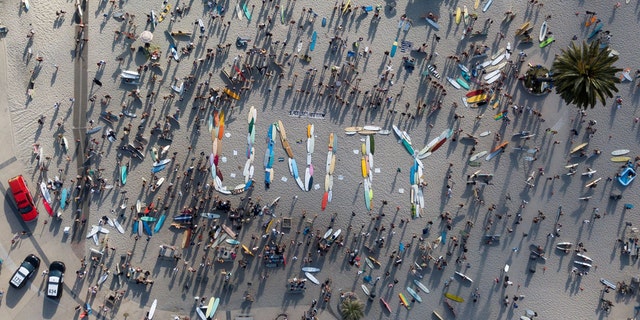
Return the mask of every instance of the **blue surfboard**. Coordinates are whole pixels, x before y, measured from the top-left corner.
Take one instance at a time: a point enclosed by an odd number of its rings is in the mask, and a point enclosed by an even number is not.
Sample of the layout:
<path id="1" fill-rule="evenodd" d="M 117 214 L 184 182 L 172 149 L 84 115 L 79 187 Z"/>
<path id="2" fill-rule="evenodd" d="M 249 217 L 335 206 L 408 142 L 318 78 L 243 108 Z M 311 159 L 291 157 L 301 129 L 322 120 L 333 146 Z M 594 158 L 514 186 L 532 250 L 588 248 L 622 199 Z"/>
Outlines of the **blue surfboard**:
<path id="1" fill-rule="evenodd" d="M 142 221 L 143 223 L 144 230 L 147 235 L 152 236 L 153 234 L 151 229 L 149 225 L 146 221 Z"/>
<path id="2" fill-rule="evenodd" d="M 161 228 L 162 227 L 164 222 L 166 218 L 166 215 L 164 214 L 162 214 L 157 222 L 154 227 L 154 232 L 157 233 L 158 233 Z"/>
<path id="3" fill-rule="evenodd" d="M 312 40 L 310 44 L 310 51 L 314 51 L 317 39 L 317 33 L 315 30 L 312 35 Z"/>

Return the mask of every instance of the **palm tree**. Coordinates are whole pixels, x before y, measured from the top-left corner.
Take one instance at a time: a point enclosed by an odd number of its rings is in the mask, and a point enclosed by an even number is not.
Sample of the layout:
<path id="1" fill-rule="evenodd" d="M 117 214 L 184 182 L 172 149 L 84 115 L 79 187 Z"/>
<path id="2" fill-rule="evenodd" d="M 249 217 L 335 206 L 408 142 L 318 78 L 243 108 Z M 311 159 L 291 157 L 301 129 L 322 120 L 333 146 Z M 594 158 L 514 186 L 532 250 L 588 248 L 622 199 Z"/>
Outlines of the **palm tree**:
<path id="1" fill-rule="evenodd" d="M 344 294 L 344 297 L 340 304 L 340 311 L 343 320 L 361 320 L 364 316 L 363 305 L 355 293 L 350 292 Z"/>
<path id="2" fill-rule="evenodd" d="M 567 104 L 574 104 L 579 108 L 593 108 L 598 101 L 605 105 L 605 99 L 613 97 L 613 92 L 619 92 L 615 85 L 621 81 L 614 74 L 623 70 L 612 66 L 618 59 L 618 55 L 610 55 L 610 51 L 607 48 L 601 49 L 599 41 L 594 41 L 588 44 L 584 41 L 581 47 L 577 46 L 572 42 L 568 49 L 563 49 L 561 54 L 557 56 L 552 66 L 553 72 L 552 78 L 556 87 L 556 91 Z"/>

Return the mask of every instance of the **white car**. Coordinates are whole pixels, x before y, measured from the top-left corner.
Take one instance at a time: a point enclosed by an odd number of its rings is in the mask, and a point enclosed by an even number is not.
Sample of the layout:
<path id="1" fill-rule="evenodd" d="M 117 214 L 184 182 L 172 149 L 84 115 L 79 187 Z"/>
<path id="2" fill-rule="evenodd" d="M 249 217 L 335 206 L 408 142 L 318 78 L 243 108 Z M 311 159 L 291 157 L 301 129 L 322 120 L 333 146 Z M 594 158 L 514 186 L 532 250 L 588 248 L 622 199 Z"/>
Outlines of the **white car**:
<path id="1" fill-rule="evenodd" d="M 50 264 L 48 275 L 47 286 L 47 296 L 53 298 L 58 298 L 61 296 L 63 289 L 63 280 L 66 267 L 64 263 L 60 261 L 55 261 Z"/>
<path id="2" fill-rule="evenodd" d="M 15 288 L 22 288 L 26 283 L 29 278 L 32 277 L 38 268 L 40 263 L 40 259 L 36 256 L 32 254 L 26 257 L 20 266 L 15 272 L 11 278 L 10 285 Z"/>

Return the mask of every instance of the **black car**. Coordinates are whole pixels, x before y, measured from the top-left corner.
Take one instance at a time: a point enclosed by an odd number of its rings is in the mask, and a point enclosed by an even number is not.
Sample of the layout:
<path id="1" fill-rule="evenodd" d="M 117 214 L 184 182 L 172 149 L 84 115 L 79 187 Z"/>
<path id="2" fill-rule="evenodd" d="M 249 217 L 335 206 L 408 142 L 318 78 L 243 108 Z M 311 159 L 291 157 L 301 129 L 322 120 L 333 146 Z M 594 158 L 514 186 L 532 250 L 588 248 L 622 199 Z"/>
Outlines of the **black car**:
<path id="1" fill-rule="evenodd" d="M 60 261 L 55 261 L 50 264 L 49 268 L 47 284 L 47 296 L 53 298 L 58 298 L 61 296 L 63 289 L 63 280 L 66 267 L 64 263 Z"/>
<path id="2" fill-rule="evenodd" d="M 39 267 L 40 263 L 40 258 L 32 254 L 26 257 L 19 267 L 15 272 L 11 278 L 10 283 L 11 287 L 19 288 L 23 287 L 26 283 L 28 279 L 32 277 Z"/>

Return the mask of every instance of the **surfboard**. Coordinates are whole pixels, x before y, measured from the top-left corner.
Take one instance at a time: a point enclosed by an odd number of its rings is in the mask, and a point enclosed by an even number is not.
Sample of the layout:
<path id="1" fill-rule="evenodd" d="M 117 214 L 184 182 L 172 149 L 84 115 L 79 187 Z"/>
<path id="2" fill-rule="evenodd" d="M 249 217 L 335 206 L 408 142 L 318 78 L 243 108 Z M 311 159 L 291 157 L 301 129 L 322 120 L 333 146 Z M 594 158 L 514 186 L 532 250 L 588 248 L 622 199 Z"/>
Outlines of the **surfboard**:
<path id="1" fill-rule="evenodd" d="M 214 303 L 211 309 L 209 309 L 211 312 L 210 316 L 212 319 L 215 315 L 219 306 L 221 299 L 219 298 L 217 298 Z"/>
<path id="2" fill-rule="evenodd" d="M 539 42 L 543 42 L 544 41 L 547 34 L 547 22 L 545 19 L 542 24 L 540 28 L 539 35 Z"/>
<path id="3" fill-rule="evenodd" d="M 154 300 L 151 306 L 148 314 L 147 317 L 150 320 L 152 320 L 155 313 L 157 307 L 158 301 L 159 300 L 155 299 Z"/>
<path id="4" fill-rule="evenodd" d="M 598 178 L 594 180 L 589 182 L 585 185 L 585 188 L 588 188 L 593 186 L 597 184 L 598 182 L 602 180 L 602 178 Z"/>
<path id="5" fill-rule="evenodd" d="M 480 158 L 487 154 L 489 152 L 487 151 L 482 151 L 478 153 L 471 156 L 470 161 L 475 161 Z"/>
<path id="6" fill-rule="evenodd" d="M 316 45 L 317 37 L 317 32 L 315 31 L 313 31 L 312 35 L 312 39 L 309 46 L 310 51 L 314 51 Z"/>
<path id="7" fill-rule="evenodd" d="M 446 78 L 449 83 L 455 88 L 457 89 L 461 89 L 461 85 L 456 81 L 452 78 L 450 77 L 448 77 Z"/>
<path id="8" fill-rule="evenodd" d="M 396 53 L 398 45 L 398 38 L 396 38 L 393 43 L 392 48 L 391 46 L 390 57 L 394 57 Z"/>
<path id="9" fill-rule="evenodd" d="M 210 318 L 212 315 L 214 303 L 215 303 L 216 299 L 215 297 L 211 297 L 207 306 L 207 311 L 205 315 L 206 317 Z"/>
<path id="10" fill-rule="evenodd" d="M 493 2 L 493 0 L 488 0 L 485 4 L 482 9 L 483 12 L 485 12 L 489 9 Z"/>
<path id="11" fill-rule="evenodd" d="M 437 31 L 439 31 L 440 27 L 440 26 L 437 22 L 432 19 L 428 18 L 425 18 L 425 19 L 429 25 L 430 25 Z"/>
<path id="12" fill-rule="evenodd" d="M 362 284 L 361 287 L 363 291 L 365 294 L 365 295 L 369 296 L 370 295 L 370 291 L 369 290 L 366 286 L 367 285 Z"/>
<path id="13" fill-rule="evenodd" d="M 594 37 L 599 33 L 603 26 L 603 23 L 598 23 L 592 32 L 588 35 L 588 39 L 590 39 Z"/>
<path id="14" fill-rule="evenodd" d="M 504 148 L 505 147 L 509 144 L 509 141 L 505 141 L 501 143 L 495 147 L 494 148 L 491 152 L 494 152 Z"/>
<path id="15" fill-rule="evenodd" d="M 398 293 L 399 298 L 402 305 L 409 310 L 411 308 L 406 298 L 402 293 Z"/>
<path id="16" fill-rule="evenodd" d="M 611 152 L 611 155 L 614 156 L 621 156 L 626 154 L 630 152 L 630 150 L 626 149 L 618 149 L 620 150 L 615 150 Z"/>
<path id="17" fill-rule="evenodd" d="M 613 162 L 627 162 L 631 160 L 631 158 L 627 156 L 615 156 L 617 157 L 612 157 L 610 160 Z"/>
<path id="18" fill-rule="evenodd" d="M 251 21 L 251 13 L 247 6 L 247 2 L 244 2 L 242 6 L 243 11 L 246 17 L 249 22 Z"/>
<path id="19" fill-rule="evenodd" d="M 325 27 L 327 23 L 327 21 L 326 17 L 323 17 L 322 20 L 322 24 L 321 22 L 322 27 Z"/>
<path id="20" fill-rule="evenodd" d="M 406 289 L 409 293 L 417 302 L 421 303 L 422 301 L 422 299 L 414 289 L 408 286 L 407 285 Z"/>
<path id="21" fill-rule="evenodd" d="M 183 248 L 187 248 L 190 244 L 191 236 L 192 232 L 191 228 L 187 228 L 183 233 L 183 237 L 181 247 Z"/>
<path id="22" fill-rule="evenodd" d="M 158 220 L 154 227 L 154 233 L 158 233 L 162 227 L 164 222 L 166 219 L 166 214 L 163 213 Z"/>
<path id="23" fill-rule="evenodd" d="M 128 164 L 126 165 L 121 166 L 121 181 L 122 185 L 125 185 L 127 180 L 127 178 Z"/>
<path id="24" fill-rule="evenodd" d="M 226 239 L 225 242 L 231 245 L 238 245 L 241 243 L 237 240 L 233 239 Z"/>
<path id="25" fill-rule="evenodd" d="M 470 89 L 470 85 L 465 80 L 460 77 L 459 76 L 456 80 L 456 81 L 460 86 L 466 90 L 468 90 Z"/>
<path id="26" fill-rule="evenodd" d="M 320 272 L 321 270 L 320 268 L 312 267 L 302 267 L 302 270 L 303 272 L 314 273 Z"/>
<path id="27" fill-rule="evenodd" d="M 580 150 L 581 150 L 588 145 L 588 142 L 583 142 L 585 143 L 582 143 L 578 145 L 571 149 L 570 154 L 572 154 Z"/>
<path id="28" fill-rule="evenodd" d="M 460 24 L 462 16 L 461 12 L 461 8 L 459 7 L 457 7 L 455 14 L 455 22 L 456 24 Z"/>
<path id="29" fill-rule="evenodd" d="M 312 282 L 317 285 L 319 285 L 319 283 L 320 283 L 318 279 L 310 273 L 309 272 L 305 272 L 305 276 Z"/>
<path id="30" fill-rule="evenodd" d="M 426 286 L 416 279 L 413 280 L 413 281 L 416 286 L 422 291 L 428 294 L 430 291 Z"/>
<path id="31" fill-rule="evenodd" d="M 445 297 L 451 300 L 458 302 L 464 302 L 464 299 L 461 297 L 447 292 L 447 293 L 444 294 Z"/>

